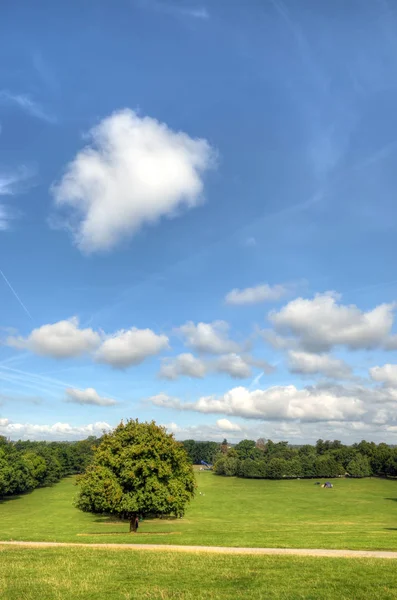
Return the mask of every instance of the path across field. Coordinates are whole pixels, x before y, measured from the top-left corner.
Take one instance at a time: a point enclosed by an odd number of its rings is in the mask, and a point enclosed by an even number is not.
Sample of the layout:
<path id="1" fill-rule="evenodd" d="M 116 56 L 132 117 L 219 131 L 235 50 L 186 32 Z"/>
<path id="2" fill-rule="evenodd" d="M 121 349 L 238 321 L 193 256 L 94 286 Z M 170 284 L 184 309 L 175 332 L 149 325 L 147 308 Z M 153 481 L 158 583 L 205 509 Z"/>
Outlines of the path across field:
<path id="1" fill-rule="evenodd" d="M 54 542 L 14 541 L 0 541 L 0 547 L 5 545 L 10 546 L 19 546 L 32 548 L 71 547 L 103 548 L 119 550 L 127 549 L 132 550 L 172 551 L 181 552 L 198 552 L 232 554 L 279 555 L 314 556 L 327 557 L 377 558 L 397 559 L 397 552 L 391 551 L 372 551 L 350 550 L 324 549 L 271 548 L 228 547 L 210 546 L 191 546 L 156 544 L 121 544 L 111 543 L 105 544 L 94 543 L 90 544 L 78 543 Z"/>

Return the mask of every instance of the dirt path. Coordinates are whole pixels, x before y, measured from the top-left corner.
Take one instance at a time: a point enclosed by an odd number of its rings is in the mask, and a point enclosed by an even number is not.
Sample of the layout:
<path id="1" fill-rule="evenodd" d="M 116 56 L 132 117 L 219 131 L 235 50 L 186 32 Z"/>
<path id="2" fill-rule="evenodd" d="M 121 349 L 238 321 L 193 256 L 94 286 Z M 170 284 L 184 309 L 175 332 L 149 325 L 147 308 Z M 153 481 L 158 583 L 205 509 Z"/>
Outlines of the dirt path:
<path id="1" fill-rule="evenodd" d="M 234 554 L 286 555 L 303 556 L 334 557 L 374 558 L 397 559 L 397 551 L 373 551 L 329 549 L 261 548 L 233 547 L 203 546 L 189 546 L 157 544 L 127 544 L 107 543 L 101 544 L 97 543 L 87 544 L 81 543 L 18 541 L 0 541 L 0 546 L 14 546 L 36 548 L 69 547 L 103 548 L 117 550 L 149 550 L 153 551 L 202 552 Z"/>

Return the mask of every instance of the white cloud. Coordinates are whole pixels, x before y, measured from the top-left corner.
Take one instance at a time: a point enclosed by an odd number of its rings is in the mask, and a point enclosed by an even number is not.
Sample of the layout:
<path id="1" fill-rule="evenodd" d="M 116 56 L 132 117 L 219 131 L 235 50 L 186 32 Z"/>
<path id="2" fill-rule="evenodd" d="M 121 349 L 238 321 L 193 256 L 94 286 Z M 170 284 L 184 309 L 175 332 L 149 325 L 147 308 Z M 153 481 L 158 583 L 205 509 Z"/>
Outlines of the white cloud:
<path id="1" fill-rule="evenodd" d="M 0 196 L 12 196 L 23 192 L 28 186 L 28 180 L 34 175 L 34 171 L 26 167 L 23 166 L 18 169 L 6 172 L 4 171 L 0 172 Z M 0 232 L 9 229 L 11 220 L 17 216 L 17 213 L 3 203 L 0 203 Z"/>
<path id="2" fill-rule="evenodd" d="M 263 330 L 258 332 L 262 337 L 266 343 L 270 344 L 275 350 L 285 350 L 292 347 L 296 347 L 296 340 L 290 337 L 285 337 L 277 334 L 271 330 Z"/>
<path id="3" fill-rule="evenodd" d="M 6 341 L 7 345 L 21 349 L 25 348 L 39 355 L 46 356 L 58 359 L 76 357 L 84 354 L 90 352 L 98 346 L 100 342 L 100 335 L 89 328 L 83 329 L 79 329 L 79 322 L 77 317 L 73 317 L 69 319 L 57 322 L 58 323 L 44 325 L 39 328 L 35 329 L 25 338 L 21 336 L 9 336 Z"/>
<path id="4" fill-rule="evenodd" d="M 164 408 L 168 408 L 172 409 L 174 408 L 180 410 L 182 405 L 180 400 L 178 398 L 170 396 L 165 393 L 161 393 L 147 398 L 147 402 L 159 407 Z"/>
<path id="5" fill-rule="evenodd" d="M 181 9 L 181 14 L 185 14 L 187 16 L 197 19 L 202 19 L 206 20 L 209 19 L 209 14 L 206 8 L 204 7 L 198 7 L 196 8 L 191 8 Z"/>
<path id="6" fill-rule="evenodd" d="M 290 350 L 288 353 L 288 362 L 289 370 L 293 373 L 306 375 L 313 374 L 321 374 L 328 377 L 341 378 L 351 377 L 351 368 L 343 360 L 335 358 L 326 354 L 315 354 L 299 351 Z"/>
<path id="7" fill-rule="evenodd" d="M 226 295 L 225 300 L 226 303 L 232 305 L 249 305 L 263 302 L 276 301 L 288 293 L 288 286 L 278 284 L 273 286 L 266 284 L 262 284 L 257 286 L 243 289 L 235 288 Z"/>
<path id="8" fill-rule="evenodd" d="M 239 355 L 235 353 L 231 353 L 220 357 L 215 362 L 214 367 L 217 372 L 227 374 L 234 378 L 246 378 L 252 376 L 252 372 L 250 364 Z"/>
<path id="9" fill-rule="evenodd" d="M 259 435 L 257 431 L 254 427 L 241 426 L 237 424 L 233 423 L 226 419 L 220 419 L 214 424 L 180 425 L 174 422 L 167 423 L 163 425 L 169 433 L 173 433 L 178 440 L 194 439 L 195 440 L 211 440 L 221 442 L 227 436 L 229 441 L 237 442 L 244 438 L 256 439 Z"/>
<path id="10" fill-rule="evenodd" d="M 68 166 L 60 183 L 53 186 L 52 190 L 57 208 L 69 208 L 72 214 L 64 225 L 73 231 L 75 242 L 82 251 L 91 252 L 112 249 L 124 239 L 131 237 L 145 225 L 155 224 L 161 217 L 175 217 L 181 210 L 195 207 L 203 200 L 203 173 L 215 164 L 215 154 L 206 140 L 192 138 L 182 132 L 176 132 L 151 117 L 140 117 L 133 111 L 126 109 L 115 113 L 104 119 L 90 131 L 91 144 L 80 151 Z"/>
<path id="11" fill-rule="evenodd" d="M 97 422 L 81 426 L 71 426 L 70 424 L 59 422 L 52 425 L 40 425 L 28 423 L 15 423 L 6 418 L 0 418 L 0 435 L 9 437 L 13 440 L 23 439 L 24 440 L 30 439 L 35 440 L 66 440 L 83 439 L 89 436 L 101 436 L 104 430 L 108 431 L 112 428 L 107 422 Z"/>
<path id="12" fill-rule="evenodd" d="M 95 361 L 107 364 L 115 368 L 122 369 L 133 365 L 137 365 L 141 363 L 147 358 L 158 354 L 169 347 L 167 336 L 155 334 L 151 329 L 140 329 L 133 327 L 128 330 L 121 330 L 104 340 L 95 355 Z"/>
<path id="13" fill-rule="evenodd" d="M 68 388 L 65 390 L 66 394 L 66 401 L 69 402 L 84 405 L 108 406 L 112 406 L 117 404 L 116 400 L 109 398 L 101 397 L 94 388 L 80 389 Z"/>
<path id="14" fill-rule="evenodd" d="M 385 385 L 392 386 L 397 386 L 397 364 L 386 364 L 381 367 L 377 366 L 373 367 L 369 370 L 371 378 L 375 381 L 384 383 Z"/>
<path id="15" fill-rule="evenodd" d="M 206 20 L 210 18 L 208 11 L 205 6 L 182 6 L 181 4 L 166 2 L 159 0 L 144 0 L 144 7 L 157 11 L 175 16 L 176 17 L 188 17 L 201 20 Z"/>
<path id="16" fill-rule="evenodd" d="M 159 378 L 171 380 L 175 380 L 182 376 L 186 376 L 196 378 L 201 378 L 210 373 L 227 374 L 234 378 L 245 378 L 253 376 L 251 367 L 261 368 L 266 373 L 273 372 L 274 368 L 265 361 L 246 354 L 242 356 L 235 353 L 228 354 L 217 357 L 212 360 L 205 360 L 196 357 L 190 353 L 185 353 L 172 358 L 168 358 L 164 359 L 159 373 Z"/>
<path id="17" fill-rule="evenodd" d="M 206 323 L 200 322 L 196 325 L 191 320 L 176 330 L 184 336 L 186 345 L 201 353 L 216 354 L 222 354 L 238 352 L 240 348 L 239 345 L 228 337 L 229 325 L 224 321 L 215 321 L 211 323 Z"/>
<path id="18" fill-rule="evenodd" d="M 10 216 L 7 207 L 1 204 L 0 205 L 0 231 L 4 231 L 8 229 L 9 229 Z M 1 181 L 0 183 L 0 188 L 1 186 Z"/>
<path id="19" fill-rule="evenodd" d="M 324 352 L 335 346 L 344 345 L 351 349 L 370 349 L 383 346 L 394 341 L 389 338 L 394 318 L 394 304 L 382 304 L 370 311 L 364 313 L 354 305 L 344 305 L 336 303 L 339 298 L 335 293 L 317 294 L 312 300 L 298 298 L 290 302 L 278 312 L 273 311 L 269 314 L 269 318 L 278 332 L 292 334 L 296 339 L 300 347 L 309 352 Z"/>
<path id="20" fill-rule="evenodd" d="M 240 432 L 242 431 L 242 427 L 238 424 L 237 423 L 233 423 L 229 420 L 224 418 L 216 421 L 216 424 L 219 429 L 223 431 L 234 432 Z"/>
<path id="21" fill-rule="evenodd" d="M 159 374 L 160 378 L 171 380 L 175 380 L 181 376 L 186 376 L 196 378 L 203 378 L 207 372 L 207 364 L 202 360 L 197 358 L 190 353 L 183 353 L 171 359 L 165 359 L 162 364 Z"/>
<path id="22" fill-rule="evenodd" d="M 149 402 L 159 407 L 199 412 L 209 414 L 221 414 L 250 419 L 271 420 L 291 420 L 306 421 L 357 420 L 367 412 L 363 400 L 358 397 L 333 394 L 331 391 L 312 388 L 297 389 L 293 384 L 288 386 L 276 386 L 262 390 L 258 389 L 251 391 L 244 387 L 236 387 L 220 397 L 212 396 L 201 397 L 195 402 L 183 402 L 176 398 L 169 397 L 165 394 L 149 398 Z"/>
<path id="23" fill-rule="evenodd" d="M 25 112 L 30 115 L 43 121 L 50 123 L 56 123 L 57 120 L 55 116 L 43 109 L 43 107 L 31 99 L 31 97 L 25 94 L 18 94 L 12 93 L 6 90 L 0 90 L 0 102 L 9 104 L 13 104 L 17 106 Z"/>

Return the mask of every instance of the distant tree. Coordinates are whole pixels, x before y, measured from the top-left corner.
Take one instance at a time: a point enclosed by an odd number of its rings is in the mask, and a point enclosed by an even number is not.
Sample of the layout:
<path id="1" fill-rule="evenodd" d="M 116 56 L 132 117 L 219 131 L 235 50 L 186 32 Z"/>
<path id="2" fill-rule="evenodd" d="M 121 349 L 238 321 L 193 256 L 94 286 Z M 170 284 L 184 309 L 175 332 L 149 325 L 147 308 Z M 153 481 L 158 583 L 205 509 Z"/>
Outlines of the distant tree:
<path id="1" fill-rule="evenodd" d="M 285 473 L 285 477 L 295 478 L 304 476 L 303 475 L 303 470 L 302 463 L 299 457 L 295 457 L 290 460 L 286 461 L 287 465 L 287 469 Z"/>
<path id="2" fill-rule="evenodd" d="M 312 456 L 316 453 L 316 449 L 311 445 L 309 444 L 305 444 L 301 446 L 298 451 L 299 455 L 304 456 Z"/>
<path id="3" fill-rule="evenodd" d="M 214 470 L 217 475 L 222 475 L 231 477 L 232 476 L 236 476 L 238 471 L 239 463 L 240 461 L 235 457 L 228 457 L 230 455 L 221 457 L 214 465 Z"/>
<path id="4" fill-rule="evenodd" d="M 390 456 L 386 463 L 385 470 L 386 474 L 393 477 L 397 476 L 397 449 L 393 448 Z"/>
<path id="5" fill-rule="evenodd" d="M 266 478 L 266 465 L 265 461 L 261 461 L 255 460 L 249 458 L 244 460 L 240 464 L 238 473 L 240 477 L 251 478 Z"/>
<path id="6" fill-rule="evenodd" d="M 256 442 L 256 448 L 257 448 L 263 452 L 265 452 L 266 448 L 266 443 L 264 438 L 259 438 Z"/>
<path id="7" fill-rule="evenodd" d="M 42 485 L 45 479 L 46 475 L 46 471 L 47 467 L 46 462 L 43 457 L 32 451 L 28 451 L 22 454 L 22 461 L 27 468 L 33 480 L 33 484 L 32 487 L 38 487 Z"/>
<path id="8" fill-rule="evenodd" d="M 266 473 L 266 477 L 270 479 L 280 479 L 284 477 L 288 469 L 287 462 L 282 458 L 272 458 L 267 464 Z"/>
<path id="9" fill-rule="evenodd" d="M 379 445 L 374 448 L 372 455 L 370 458 L 371 467 L 373 472 L 378 475 L 387 475 L 388 471 L 388 467 L 389 461 L 392 455 L 392 449 L 384 443 L 380 443 Z M 358 451 L 360 451 L 361 442 L 357 447 Z"/>
<path id="10" fill-rule="evenodd" d="M 304 455 L 300 457 L 302 477 L 309 478 L 316 477 L 317 474 L 315 464 L 316 455 L 314 453 L 311 455 Z"/>
<path id="11" fill-rule="evenodd" d="M 79 492 L 76 503 L 77 507 L 83 511 L 92 513 L 117 515 L 130 521 L 130 531 L 136 531 L 136 520 L 137 516 L 168 515 L 183 516 L 186 505 L 194 495 L 195 481 L 191 463 L 181 443 L 176 442 L 172 434 L 167 434 L 165 428 L 157 426 L 154 422 L 148 423 L 141 423 L 136 420 L 130 420 L 125 423 L 121 422 L 113 432 L 104 435 L 100 444 L 95 452 L 93 461 L 84 474 L 78 477 Z"/>
<path id="12" fill-rule="evenodd" d="M 345 474 L 345 470 L 341 464 L 337 462 L 333 456 L 329 454 L 325 454 L 317 457 L 314 462 L 315 468 L 316 477 L 327 477 L 331 478 L 340 476 Z"/>
<path id="13" fill-rule="evenodd" d="M 202 461 L 213 464 L 216 458 L 220 451 L 220 446 L 218 442 L 204 441 L 186 440 L 182 442 L 182 443 L 190 459 L 193 464 L 201 464 L 201 460 Z"/>
<path id="14" fill-rule="evenodd" d="M 255 441 L 251 440 L 242 440 L 236 445 L 234 449 L 235 449 L 239 458 L 242 459 L 250 458 L 254 459 L 257 455 L 261 456 L 261 453 L 256 446 Z"/>
<path id="15" fill-rule="evenodd" d="M 366 456 L 358 454 L 348 463 L 347 470 L 350 476 L 357 478 L 372 476 L 372 472 L 369 460 Z"/>
<path id="16" fill-rule="evenodd" d="M 228 450 L 228 443 L 226 437 L 222 442 L 220 446 L 220 450 L 222 454 L 227 454 Z"/>

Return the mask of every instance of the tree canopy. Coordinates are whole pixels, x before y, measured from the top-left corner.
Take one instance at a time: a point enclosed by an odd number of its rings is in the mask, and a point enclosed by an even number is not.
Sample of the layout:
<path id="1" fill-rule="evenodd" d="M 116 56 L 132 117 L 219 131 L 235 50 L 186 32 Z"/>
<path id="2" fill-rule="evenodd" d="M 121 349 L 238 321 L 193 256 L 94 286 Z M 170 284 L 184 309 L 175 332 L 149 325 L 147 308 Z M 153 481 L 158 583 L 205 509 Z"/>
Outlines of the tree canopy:
<path id="1" fill-rule="evenodd" d="M 217 475 L 242 477 L 247 478 L 258 478 L 277 479 L 301 477 L 306 478 L 328 478 L 348 475 L 352 477 L 365 477 L 373 475 L 397 476 L 397 449 L 382 443 L 378 445 L 365 441 L 349 446 L 343 444 L 338 440 L 318 440 L 315 446 L 308 444 L 293 447 L 284 441 L 278 443 L 260 438 L 256 443 L 252 440 L 245 440 L 228 449 L 225 454 L 220 454 L 214 466 L 214 470 Z"/>
<path id="2" fill-rule="evenodd" d="M 96 449 L 93 461 L 84 474 L 78 477 L 79 492 L 76 504 L 82 511 L 100 514 L 111 514 L 130 520 L 130 531 L 136 531 L 136 520 L 137 516 L 174 515 L 178 517 L 183 516 L 186 505 L 194 495 L 195 481 L 191 463 L 182 444 L 177 442 L 171 434 L 167 434 L 165 428 L 158 426 L 154 423 L 141 423 L 137 420 L 130 420 L 125 423 L 121 422 L 113 432 L 104 435 L 100 444 Z"/>
<path id="3" fill-rule="evenodd" d="M 0 498 L 28 492 L 36 488 L 54 484 L 66 476 L 81 473 L 91 461 L 93 454 L 92 448 L 98 443 L 98 439 L 94 437 L 75 442 L 11 441 L 0 435 Z"/>

